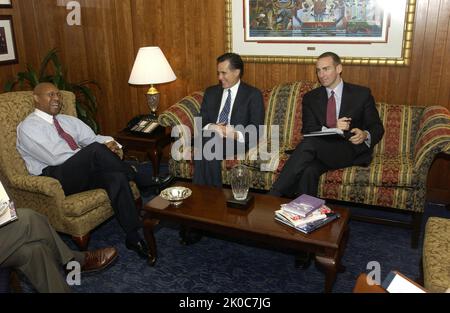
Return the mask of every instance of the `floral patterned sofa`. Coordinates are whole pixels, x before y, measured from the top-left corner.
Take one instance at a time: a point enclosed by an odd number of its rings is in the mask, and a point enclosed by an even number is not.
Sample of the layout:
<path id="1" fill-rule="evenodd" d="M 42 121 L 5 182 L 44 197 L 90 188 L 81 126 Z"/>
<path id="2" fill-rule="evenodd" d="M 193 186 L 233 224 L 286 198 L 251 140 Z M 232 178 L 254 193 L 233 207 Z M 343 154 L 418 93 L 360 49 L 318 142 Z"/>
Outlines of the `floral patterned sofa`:
<path id="1" fill-rule="evenodd" d="M 369 167 L 356 166 L 329 172 L 321 176 L 319 187 L 319 196 L 323 198 L 373 206 L 392 208 L 411 213 L 412 221 L 407 226 L 413 228 L 413 246 L 417 247 L 421 220 L 425 202 L 427 174 L 434 158 L 439 153 L 450 153 L 450 113 L 446 108 L 438 106 L 425 107 L 377 103 L 377 108 L 386 130 L 383 139 L 375 148 L 373 161 Z M 244 160 L 238 161 L 234 160 L 223 162 L 223 183 L 230 184 L 230 168 L 239 161 L 250 167 L 252 175 L 252 188 L 265 190 L 269 190 L 289 157 L 288 151 L 294 149 L 301 140 L 302 116 L 302 99 L 304 94 L 319 85 L 315 82 L 305 81 L 296 82 L 279 84 L 263 92 L 266 111 L 265 122 L 266 126 L 279 125 L 279 136 L 280 147 L 279 152 L 266 161 L 259 157 L 255 149 L 249 151 Z M 159 123 L 167 128 L 185 124 L 193 133 L 193 118 L 199 111 L 203 96 L 203 92 L 194 92 L 169 108 L 159 116 Z M 171 173 L 177 177 L 192 179 L 193 167 L 188 156 L 177 162 L 172 157 L 169 166 Z M 263 142 L 271 147 L 271 137 L 268 132 Z M 261 164 L 269 165 L 270 171 L 261 171 Z"/>

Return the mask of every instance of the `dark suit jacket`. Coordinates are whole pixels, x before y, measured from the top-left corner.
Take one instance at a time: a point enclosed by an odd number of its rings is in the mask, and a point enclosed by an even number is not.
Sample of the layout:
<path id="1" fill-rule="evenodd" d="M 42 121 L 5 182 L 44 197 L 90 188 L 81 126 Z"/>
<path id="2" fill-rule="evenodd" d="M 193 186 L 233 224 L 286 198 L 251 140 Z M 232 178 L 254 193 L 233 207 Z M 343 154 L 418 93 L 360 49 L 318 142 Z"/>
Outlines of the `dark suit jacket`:
<path id="1" fill-rule="evenodd" d="M 373 147 L 381 140 L 384 133 L 384 128 L 375 105 L 374 99 L 369 88 L 351 84 L 344 82 L 339 118 L 344 117 L 351 117 L 350 129 L 357 128 L 370 133 L 371 139 L 371 146 L 369 149 L 365 143 L 355 146 L 357 153 L 357 157 L 353 162 L 354 165 L 366 165 L 370 164 Z M 328 100 L 326 88 L 322 86 L 311 91 L 306 94 L 303 99 L 303 111 L 302 116 L 303 126 L 302 133 L 308 133 L 314 131 L 320 131 L 326 123 L 327 100 Z"/>
<path id="2" fill-rule="evenodd" d="M 245 127 L 249 125 L 255 125 L 259 132 L 259 125 L 263 125 L 265 116 L 263 98 L 260 90 L 241 81 L 235 100 L 231 114 L 230 125 L 234 126 L 241 125 Z M 219 115 L 223 92 L 221 85 L 216 85 L 207 88 L 204 94 L 203 101 L 201 106 L 200 115 L 202 118 L 202 128 L 211 123 L 216 123 Z M 244 134 L 245 138 L 246 148 L 248 148 L 248 134 Z"/>

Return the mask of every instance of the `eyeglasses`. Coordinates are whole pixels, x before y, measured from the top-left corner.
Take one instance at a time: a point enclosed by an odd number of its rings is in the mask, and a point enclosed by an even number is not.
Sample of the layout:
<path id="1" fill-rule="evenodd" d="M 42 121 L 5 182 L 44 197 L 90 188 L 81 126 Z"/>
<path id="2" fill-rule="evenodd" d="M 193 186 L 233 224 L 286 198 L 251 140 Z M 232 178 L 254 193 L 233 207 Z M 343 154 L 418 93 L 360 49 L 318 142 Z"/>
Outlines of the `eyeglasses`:
<path id="1" fill-rule="evenodd" d="M 62 93 L 58 91 L 59 92 L 56 92 L 52 91 L 52 92 L 41 94 L 37 94 L 40 95 L 44 95 L 50 97 L 48 98 L 52 98 L 56 97 L 60 98 L 62 97 Z"/>

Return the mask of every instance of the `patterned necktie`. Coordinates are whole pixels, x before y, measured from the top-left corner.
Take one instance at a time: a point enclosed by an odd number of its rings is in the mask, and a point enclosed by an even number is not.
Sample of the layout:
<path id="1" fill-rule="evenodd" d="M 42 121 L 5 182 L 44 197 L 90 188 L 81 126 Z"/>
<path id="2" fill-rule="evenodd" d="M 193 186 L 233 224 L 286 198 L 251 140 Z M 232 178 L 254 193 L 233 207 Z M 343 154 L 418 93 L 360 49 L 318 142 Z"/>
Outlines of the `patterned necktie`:
<path id="1" fill-rule="evenodd" d="M 337 123 L 336 116 L 336 101 L 334 95 L 334 91 L 331 91 L 331 95 L 328 99 L 327 106 L 327 110 L 326 123 L 328 128 L 335 128 Z"/>
<path id="2" fill-rule="evenodd" d="M 231 91 L 232 90 L 228 89 L 228 95 L 226 99 L 225 104 L 219 116 L 219 124 L 228 124 L 228 118 L 231 106 Z"/>
<path id="3" fill-rule="evenodd" d="M 77 150 L 78 148 L 78 146 L 73 137 L 69 134 L 64 131 L 58 121 L 54 115 L 53 117 L 53 121 L 57 131 L 60 137 L 64 139 L 72 150 Z"/>

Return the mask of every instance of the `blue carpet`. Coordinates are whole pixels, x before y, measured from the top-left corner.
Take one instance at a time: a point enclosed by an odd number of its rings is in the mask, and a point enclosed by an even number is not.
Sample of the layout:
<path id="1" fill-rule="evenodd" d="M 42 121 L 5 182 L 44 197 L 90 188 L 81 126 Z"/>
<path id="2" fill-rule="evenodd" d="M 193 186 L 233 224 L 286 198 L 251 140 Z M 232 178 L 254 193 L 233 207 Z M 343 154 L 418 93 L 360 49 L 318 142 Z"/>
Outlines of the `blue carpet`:
<path id="1" fill-rule="evenodd" d="M 124 244 L 124 236 L 114 218 L 99 227 L 92 235 L 90 249 L 113 245 L 119 249 L 119 257 L 116 263 L 104 272 L 82 277 L 82 285 L 73 287 L 75 292 L 86 293 L 104 292 L 109 293 L 201 293 L 205 292 L 214 293 L 218 292 L 233 293 L 302 293 L 321 292 L 323 288 L 324 276 L 314 265 L 305 270 L 294 267 L 294 258 L 292 254 L 274 249 L 267 249 L 247 243 L 246 244 L 212 236 L 206 236 L 197 244 L 186 246 L 179 244 L 179 239 L 177 225 L 163 223 L 158 226 L 155 234 L 159 256 L 156 266 L 150 267 L 134 253 L 127 250 Z M 414 280 L 420 276 L 420 267 L 421 249 L 410 249 L 410 230 L 380 225 L 351 221 L 349 241 L 342 261 L 347 271 L 338 275 L 333 291 L 345 293 L 351 292 L 358 274 L 367 271 L 367 264 L 373 260 L 381 264 L 381 278 L 385 277 L 390 270 L 397 270 Z M 427 215 L 449 215 L 447 210 L 441 206 L 429 204 L 426 209 Z M 69 237 L 63 236 L 68 245 L 75 248 Z"/>
<path id="2" fill-rule="evenodd" d="M 322 292 L 324 285 L 324 275 L 312 264 L 306 271 L 295 267 L 293 254 L 278 249 L 266 248 L 256 244 L 239 242 L 213 236 L 204 236 L 201 241 L 193 245 L 187 246 L 179 244 L 178 225 L 163 222 L 156 229 L 155 236 L 158 249 L 158 261 L 154 267 L 150 267 L 133 252 L 127 250 L 124 244 L 124 235 L 115 219 L 111 219 L 96 229 L 92 234 L 90 249 L 114 245 L 119 251 L 119 257 L 115 264 L 103 272 L 82 277 L 81 285 L 72 289 L 79 293 L 245 293 L 311 293 Z M 368 272 L 367 264 L 372 261 L 377 261 L 381 266 L 381 276 L 382 280 L 391 270 L 396 270 L 413 279 L 420 277 L 420 261 L 422 253 L 422 238 L 418 249 L 411 249 L 410 244 L 410 230 L 394 227 L 351 221 L 349 241 L 343 257 L 343 263 L 346 267 L 346 271 L 338 275 L 333 291 L 340 293 L 351 293 L 357 277 L 362 272 Z M 425 212 L 424 223 L 429 216 L 450 216 L 450 212 L 440 205 L 428 204 Z M 62 235 L 63 240 L 71 247 L 76 248 L 69 237 Z M 25 292 L 32 292 L 32 288 L 23 281 Z"/>

